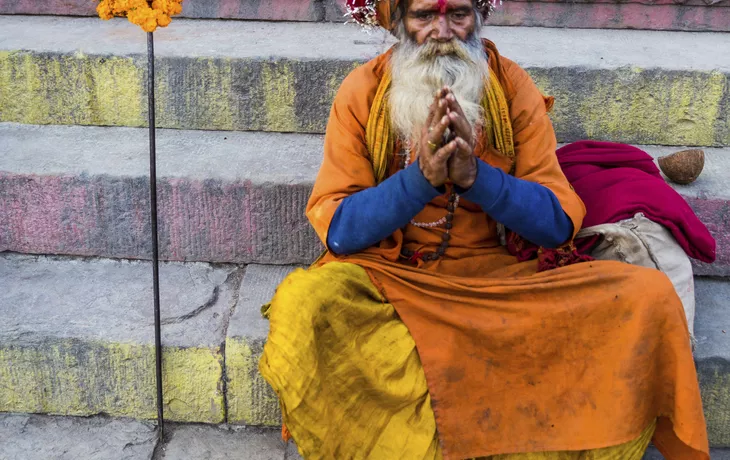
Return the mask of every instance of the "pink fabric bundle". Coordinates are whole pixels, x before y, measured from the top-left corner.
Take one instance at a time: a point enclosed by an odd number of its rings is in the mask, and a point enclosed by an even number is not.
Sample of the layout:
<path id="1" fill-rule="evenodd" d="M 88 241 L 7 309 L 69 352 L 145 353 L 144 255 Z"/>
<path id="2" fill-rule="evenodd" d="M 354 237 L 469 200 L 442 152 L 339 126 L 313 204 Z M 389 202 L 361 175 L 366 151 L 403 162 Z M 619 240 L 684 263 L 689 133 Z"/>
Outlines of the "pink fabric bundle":
<path id="1" fill-rule="evenodd" d="M 716 242 L 706 227 L 697 217 L 685 200 L 670 186 L 666 183 L 650 155 L 635 147 L 623 144 L 593 141 L 580 141 L 565 146 L 557 150 L 558 160 L 567 178 L 585 204 L 587 211 L 582 227 L 616 222 L 633 217 L 637 213 L 643 213 L 647 218 L 668 228 L 681 246 L 690 257 L 709 263 L 714 262 L 716 255 Z M 583 249 L 581 242 L 577 242 L 578 248 Z"/>

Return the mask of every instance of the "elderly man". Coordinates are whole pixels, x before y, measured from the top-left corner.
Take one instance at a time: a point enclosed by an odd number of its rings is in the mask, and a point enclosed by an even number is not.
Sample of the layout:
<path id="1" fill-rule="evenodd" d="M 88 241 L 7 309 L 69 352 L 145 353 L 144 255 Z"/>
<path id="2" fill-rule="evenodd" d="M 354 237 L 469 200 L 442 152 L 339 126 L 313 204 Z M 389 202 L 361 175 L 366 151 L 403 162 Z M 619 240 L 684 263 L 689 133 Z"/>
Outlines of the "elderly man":
<path id="1" fill-rule="evenodd" d="M 349 2 L 355 20 L 389 28 L 400 40 L 394 48 L 353 71 L 344 81 L 334 101 L 325 139 L 324 159 L 306 213 L 329 252 L 310 269 L 293 272 L 279 287 L 265 314 L 270 320 L 270 333 L 259 368 L 280 398 L 283 420 L 304 458 L 435 459 L 491 458 L 530 459 L 640 459 L 651 438 L 668 459 L 708 459 L 708 442 L 687 327 L 681 304 L 668 279 L 658 271 L 615 262 L 596 262 L 577 254 L 572 244 L 586 210 L 557 165 L 555 136 L 547 113 L 553 100 L 543 97 L 524 70 L 498 53 L 495 45 L 478 37 L 490 6 L 485 0 L 363 0 L 361 5 Z M 519 258 L 532 246 L 538 260 Z"/>

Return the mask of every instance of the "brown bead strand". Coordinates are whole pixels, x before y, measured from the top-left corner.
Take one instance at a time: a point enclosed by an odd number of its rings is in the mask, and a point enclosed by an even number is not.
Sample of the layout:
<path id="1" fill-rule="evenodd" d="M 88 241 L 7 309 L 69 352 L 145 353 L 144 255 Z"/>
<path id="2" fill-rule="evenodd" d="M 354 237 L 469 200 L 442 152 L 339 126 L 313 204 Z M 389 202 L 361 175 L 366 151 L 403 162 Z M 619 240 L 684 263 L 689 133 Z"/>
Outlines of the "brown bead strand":
<path id="1" fill-rule="evenodd" d="M 457 195 L 452 185 L 451 191 L 448 198 L 447 213 L 445 217 L 445 231 L 442 235 L 442 241 L 438 248 L 435 252 L 425 254 L 421 257 L 425 261 L 433 261 L 438 259 L 444 255 L 451 239 L 451 230 L 454 224 L 452 224 L 456 207 L 456 201 Z M 399 152 L 400 160 L 400 169 L 403 169 L 408 166 L 408 161 L 410 158 L 410 153 L 407 148 Z M 402 249 L 401 256 L 407 259 L 411 259 L 417 253 L 406 249 Z"/>
<path id="2" fill-rule="evenodd" d="M 445 227 L 445 231 L 442 235 L 442 241 L 438 248 L 435 252 L 428 253 L 423 255 L 422 258 L 425 261 L 433 261 L 438 259 L 444 255 L 449 245 L 449 242 L 451 238 L 451 230 L 453 226 L 452 224 L 455 210 L 456 193 L 452 186 L 452 188 L 448 200 L 446 220 Z M 417 253 L 406 249 L 402 249 L 401 256 L 407 259 L 411 259 Z"/>

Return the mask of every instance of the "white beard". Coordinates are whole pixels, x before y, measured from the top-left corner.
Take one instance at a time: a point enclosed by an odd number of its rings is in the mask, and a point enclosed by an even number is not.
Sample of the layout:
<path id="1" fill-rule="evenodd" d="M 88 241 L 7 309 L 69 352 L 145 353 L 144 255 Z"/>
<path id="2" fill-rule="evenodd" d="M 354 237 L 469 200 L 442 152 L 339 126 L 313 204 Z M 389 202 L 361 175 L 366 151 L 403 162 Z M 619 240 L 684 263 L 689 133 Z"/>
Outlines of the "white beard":
<path id="1" fill-rule="evenodd" d="M 399 34 L 401 38 L 391 57 L 392 82 L 388 95 L 390 106 L 390 114 L 393 126 L 401 137 L 406 140 L 413 140 L 418 137 L 427 120 L 430 105 L 432 104 L 435 93 L 445 85 L 451 89 L 473 129 L 483 124 L 483 110 L 481 102 L 484 92 L 484 84 L 488 76 L 488 60 L 481 41 L 475 32 L 465 43 L 455 37 L 451 42 L 440 43 L 429 40 L 422 45 L 417 45 L 404 31 L 401 23 Z"/>

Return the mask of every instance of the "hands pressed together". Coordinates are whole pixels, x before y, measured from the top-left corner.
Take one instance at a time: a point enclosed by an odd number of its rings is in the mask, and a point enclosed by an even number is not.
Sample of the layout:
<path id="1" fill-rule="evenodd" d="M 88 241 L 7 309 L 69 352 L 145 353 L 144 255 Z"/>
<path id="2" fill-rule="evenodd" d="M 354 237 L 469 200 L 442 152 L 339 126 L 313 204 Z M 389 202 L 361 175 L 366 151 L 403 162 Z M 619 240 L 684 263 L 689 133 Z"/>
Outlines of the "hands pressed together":
<path id="1" fill-rule="evenodd" d="M 419 144 L 419 165 L 424 176 L 433 187 L 440 187 L 448 181 L 464 189 L 470 188 L 476 179 L 477 169 L 476 157 L 473 152 L 475 141 L 471 126 L 467 120 L 455 96 L 447 86 L 438 91 L 430 108 L 428 119 L 421 133 Z M 444 135 L 448 127 L 450 131 L 449 139 L 445 140 Z"/>

